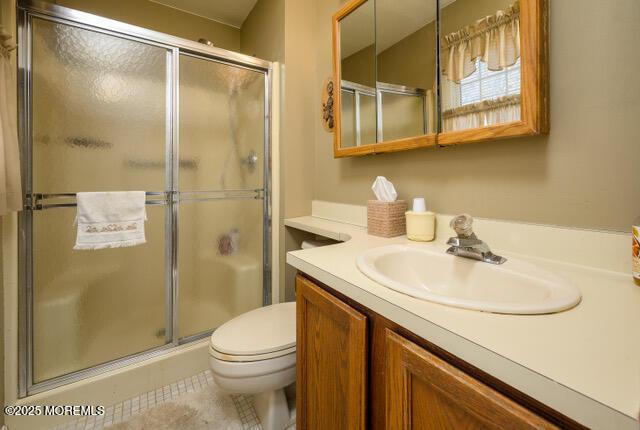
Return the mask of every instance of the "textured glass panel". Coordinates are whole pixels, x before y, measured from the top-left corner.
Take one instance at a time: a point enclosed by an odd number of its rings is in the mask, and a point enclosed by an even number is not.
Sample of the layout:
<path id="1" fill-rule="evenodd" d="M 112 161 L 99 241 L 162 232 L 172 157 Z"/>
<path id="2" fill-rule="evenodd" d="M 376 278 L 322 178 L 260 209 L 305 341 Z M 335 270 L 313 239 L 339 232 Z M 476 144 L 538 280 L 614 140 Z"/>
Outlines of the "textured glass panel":
<path id="1" fill-rule="evenodd" d="M 356 146 L 356 129 L 355 127 L 356 123 L 355 118 L 355 93 L 351 92 L 352 91 L 341 90 L 341 128 L 341 147 L 352 147 Z"/>
<path id="2" fill-rule="evenodd" d="M 376 112 L 376 100 L 375 96 L 360 94 L 360 127 L 361 145 L 376 143 L 376 129 L 377 125 Z"/>
<path id="3" fill-rule="evenodd" d="M 49 193 L 118 190 L 164 190 L 164 172 L 166 129 L 166 70 L 167 54 L 165 49 L 66 25 L 33 18 L 33 187 L 35 192 Z"/>
<path id="4" fill-rule="evenodd" d="M 179 314 L 178 331 L 181 338 L 216 328 L 233 317 L 262 305 L 263 281 L 263 258 L 262 254 L 263 234 L 263 201 L 255 199 L 225 200 L 199 202 L 181 202 L 179 208 L 179 253 L 178 257 L 179 277 Z"/>
<path id="5" fill-rule="evenodd" d="M 148 220 L 145 227 L 147 243 L 134 247 L 88 251 L 76 251 L 72 249 L 75 242 L 76 230 L 74 226 L 75 208 L 59 208 L 34 212 L 33 221 L 34 242 L 33 288 L 34 382 L 38 382 L 146 350 L 164 344 L 165 317 L 164 234 L 164 206 L 147 206 Z"/>
<path id="6" fill-rule="evenodd" d="M 384 141 L 399 139 L 425 134 L 424 117 L 424 98 L 416 96 L 381 92 L 382 101 L 383 135 Z"/>
<path id="7" fill-rule="evenodd" d="M 259 189 L 263 187 L 264 142 L 265 125 L 264 98 L 265 80 L 264 73 L 183 55 L 180 58 L 180 152 L 179 186 L 181 190 Z"/>

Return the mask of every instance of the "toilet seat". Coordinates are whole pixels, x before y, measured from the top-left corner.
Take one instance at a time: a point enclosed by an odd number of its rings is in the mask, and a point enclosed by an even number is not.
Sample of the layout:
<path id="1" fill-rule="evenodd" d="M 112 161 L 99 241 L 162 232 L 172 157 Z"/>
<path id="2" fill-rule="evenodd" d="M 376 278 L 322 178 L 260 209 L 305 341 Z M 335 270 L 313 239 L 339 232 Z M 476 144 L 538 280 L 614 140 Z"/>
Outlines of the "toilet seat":
<path id="1" fill-rule="evenodd" d="M 244 355 L 238 355 L 226 354 L 215 349 L 209 344 L 209 352 L 210 356 L 222 361 L 237 362 L 251 362 L 272 359 L 284 356 L 292 353 L 295 354 L 296 350 L 295 346 L 278 351 L 274 351 L 269 353 L 262 354 Z"/>
<path id="2" fill-rule="evenodd" d="M 249 362 L 225 361 L 210 357 L 209 360 L 213 374 L 217 377 L 229 378 L 235 380 L 239 380 L 266 376 L 275 374 L 292 369 L 295 373 L 296 355 L 297 354 L 293 353 L 272 359 Z"/>
<path id="3" fill-rule="evenodd" d="M 271 305 L 256 309 L 241 315 L 227 322 L 214 331 L 210 339 L 209 354 L 217 359 L 225 361 L 250 362 L 271 359 L 284 356 L 295 352 L 296 336 L 296 307 L 294 302 L 288 302 Z"/>

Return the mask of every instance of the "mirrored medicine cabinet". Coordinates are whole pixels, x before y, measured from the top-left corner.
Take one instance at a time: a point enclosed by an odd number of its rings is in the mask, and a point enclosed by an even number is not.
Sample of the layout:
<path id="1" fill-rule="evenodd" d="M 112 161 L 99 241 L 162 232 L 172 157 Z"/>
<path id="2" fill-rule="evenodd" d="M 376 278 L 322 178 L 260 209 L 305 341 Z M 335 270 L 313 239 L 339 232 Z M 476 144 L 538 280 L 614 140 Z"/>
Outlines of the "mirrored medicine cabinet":
<path id="1" fill-rule="evenodd" d="M 333 17 L 333 78 L 336 88 L 334 99 L 334 156 L 339 157 L 406 150 L 414 148 L 486 141 L 495 139 L 548 133 L 547 0 L 350 0 Z"/>

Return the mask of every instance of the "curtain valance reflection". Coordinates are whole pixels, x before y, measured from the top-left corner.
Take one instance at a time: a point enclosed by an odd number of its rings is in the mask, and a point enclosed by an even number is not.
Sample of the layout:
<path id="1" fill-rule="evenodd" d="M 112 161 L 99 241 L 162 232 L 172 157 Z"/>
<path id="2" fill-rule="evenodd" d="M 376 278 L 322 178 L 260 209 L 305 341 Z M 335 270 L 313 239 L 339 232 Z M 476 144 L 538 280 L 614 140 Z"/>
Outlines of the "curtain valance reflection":
<path id="1" fill-rule="evenodd" d="M 456 83 L 475 72 L 476 68 L 476 60 L 479 58 L 487 64 L 489 70 L 495 71 L 500 70 L 515 64 L 520 55 L 519 2 L 516 1 L 504 11 L 500 10 L 495 14 L 480 19 L 473 25 L 468 26 L 458 31 L 445 36 L 442 45 L 443 59 L 442 72 L 445 77 Z"/>
<path id="2" fill-rule="evenodd" d="M 20 164 L 18 144 L 17 125 L 16 86 L 14 70 L 11 60 L 11 54 L 15 47 L 11 42 L 11 37 L 0 25 L 0 172 L 0 216 L 12 211 L 22 210 L 22 196 L 20 174 Z"/>
<path id="3" fill-rule="evenodd" d="M 452 131 L 473 128 L 478 128 L 496 124 L 507 123 L 520 120 L 520 105 L 521 97 L 517 94 L 480 102 L 446 110 L 442 114 L 444 131 Z"/>

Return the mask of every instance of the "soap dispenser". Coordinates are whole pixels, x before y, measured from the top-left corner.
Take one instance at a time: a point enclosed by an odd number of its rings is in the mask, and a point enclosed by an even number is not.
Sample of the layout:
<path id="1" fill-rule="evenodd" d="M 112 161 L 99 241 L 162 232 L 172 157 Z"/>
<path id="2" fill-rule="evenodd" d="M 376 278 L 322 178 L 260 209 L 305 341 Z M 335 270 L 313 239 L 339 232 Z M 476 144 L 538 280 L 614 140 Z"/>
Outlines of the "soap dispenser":
<path id="1" fill-rule="evenodd" d="M 435 213 L 426 210 L 425 198 L 414 198 L 412 210 L 405 213 L 406 219 L 406 229 L 408 239 L 415 241 L 425 241 L 423 242 L 433 241 L 435 237 Z"/>

